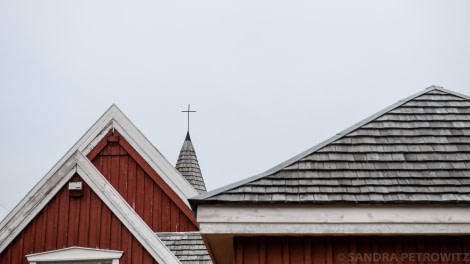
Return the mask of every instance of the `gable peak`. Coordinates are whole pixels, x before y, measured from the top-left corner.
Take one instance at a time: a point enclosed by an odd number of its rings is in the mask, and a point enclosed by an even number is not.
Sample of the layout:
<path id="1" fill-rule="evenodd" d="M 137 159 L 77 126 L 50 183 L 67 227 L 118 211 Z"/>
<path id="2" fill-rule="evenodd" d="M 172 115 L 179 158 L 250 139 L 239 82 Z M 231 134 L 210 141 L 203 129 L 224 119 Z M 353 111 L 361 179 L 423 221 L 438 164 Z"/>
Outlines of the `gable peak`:
<path id="1" fill-rule="evenodd" d="M 444 89 L 444 87 L 435 85 L 432 85 L 428 87 L 425 89 L 427 90 L 441 89 L 440 90 Z"/>

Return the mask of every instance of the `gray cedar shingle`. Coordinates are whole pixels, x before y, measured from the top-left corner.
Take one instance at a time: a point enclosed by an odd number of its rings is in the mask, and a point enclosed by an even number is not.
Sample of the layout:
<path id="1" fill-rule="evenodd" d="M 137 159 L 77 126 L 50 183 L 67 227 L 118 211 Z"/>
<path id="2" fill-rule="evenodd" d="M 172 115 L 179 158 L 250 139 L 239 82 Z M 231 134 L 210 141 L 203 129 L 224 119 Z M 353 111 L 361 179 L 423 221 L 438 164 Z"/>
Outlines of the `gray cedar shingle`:
<path id="1" fill-rule="evenodd" d="M 196 190 L 200 193 L 206 192 L 206 188 L 205 185 L 194 148 L 190 138 L 189 131 L 188 131 L 184 142 L 182 147 L 175 167 Z"/>
<path id="2" fill-rule="evenodd" d="M 260 178 L 214 195 L 206 199 L 214 201 L 253 203 L 392 203 L 470 203 L 470 99 L 436 87 L 427 91 L 380 114 L 376 118 L 363 123 L 330 141 L 325 145 Z M 237 194 L 228 196 L 229 192 Z"/>
<path id="3" fill-rule="evenodd" d="M 212 262 L 209 254 L 199 232 L 172 232 L 170 233 L 155 233 L 159 238 L 178 259 L 184 264 L 211 264 Z"/>

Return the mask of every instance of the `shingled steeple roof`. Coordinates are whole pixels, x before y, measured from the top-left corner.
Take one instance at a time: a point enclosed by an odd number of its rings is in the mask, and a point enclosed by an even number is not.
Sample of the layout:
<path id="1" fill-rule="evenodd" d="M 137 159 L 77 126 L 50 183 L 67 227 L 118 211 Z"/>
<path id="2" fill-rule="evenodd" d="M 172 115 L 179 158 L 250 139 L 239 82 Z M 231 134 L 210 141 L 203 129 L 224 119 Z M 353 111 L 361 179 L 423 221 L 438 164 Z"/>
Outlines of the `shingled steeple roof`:
<path id="1" fill-rule="evenodd" d="M 191 141 L 190 135 L 188 130 L 184 143 L 182 147 L 176 164 L 176 168 L 186 179 L 200 194 L 206 192 L 206 189 L 203 177 L 202 176 L 198 161 L 194 147 Z"/>

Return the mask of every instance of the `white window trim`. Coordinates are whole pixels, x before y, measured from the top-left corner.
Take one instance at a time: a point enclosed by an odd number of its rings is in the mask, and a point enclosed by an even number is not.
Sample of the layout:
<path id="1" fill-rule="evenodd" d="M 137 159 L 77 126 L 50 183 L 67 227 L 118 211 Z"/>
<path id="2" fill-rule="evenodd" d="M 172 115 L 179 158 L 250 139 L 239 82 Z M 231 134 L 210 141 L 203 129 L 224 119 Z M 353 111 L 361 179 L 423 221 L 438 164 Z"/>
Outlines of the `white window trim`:
<path id="1" fill-rule="evenodd" d="M 26 255 L 27 260 L 31 264 L 39 264 L 45 262 L 57 262 L 64 261 L 62 262 L 73 261 L 89 261 L 110 260 L 112 264 L 119 264 L 119 260 L 123 254 L 123 251 L 107 250 L 90 248 L 78 247 L 70 247 L 68 248 L 38 253 Z"/>

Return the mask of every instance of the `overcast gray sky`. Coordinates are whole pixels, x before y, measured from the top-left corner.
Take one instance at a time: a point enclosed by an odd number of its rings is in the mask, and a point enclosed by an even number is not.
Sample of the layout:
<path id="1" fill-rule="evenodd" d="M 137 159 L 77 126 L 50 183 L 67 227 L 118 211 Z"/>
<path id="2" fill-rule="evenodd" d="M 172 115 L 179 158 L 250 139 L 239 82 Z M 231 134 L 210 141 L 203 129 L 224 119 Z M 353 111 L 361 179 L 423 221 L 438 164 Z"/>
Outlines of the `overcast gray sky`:
<path id="1" fill-rule="evenodd" d="M 439 1 L 272 1 L 210 1 L 147 1 L 93 0 L 67 1 L 61 0 L 27 1 L 0 0 L 0 180 L 0 220 L 27 193 L 88 129 L 112 103 L 116 103 L 121 109 L 171 163 L 175 163 L 186 133 L 186 115 L 180 112 L 190 104 L 197 112 L 191 116 L 191 135 L 208 189 L 213 189 L 262 172 L 309 148 L 393 103 L 435 84 L 470 96 L 470 1 L 455 0 Z"/>

